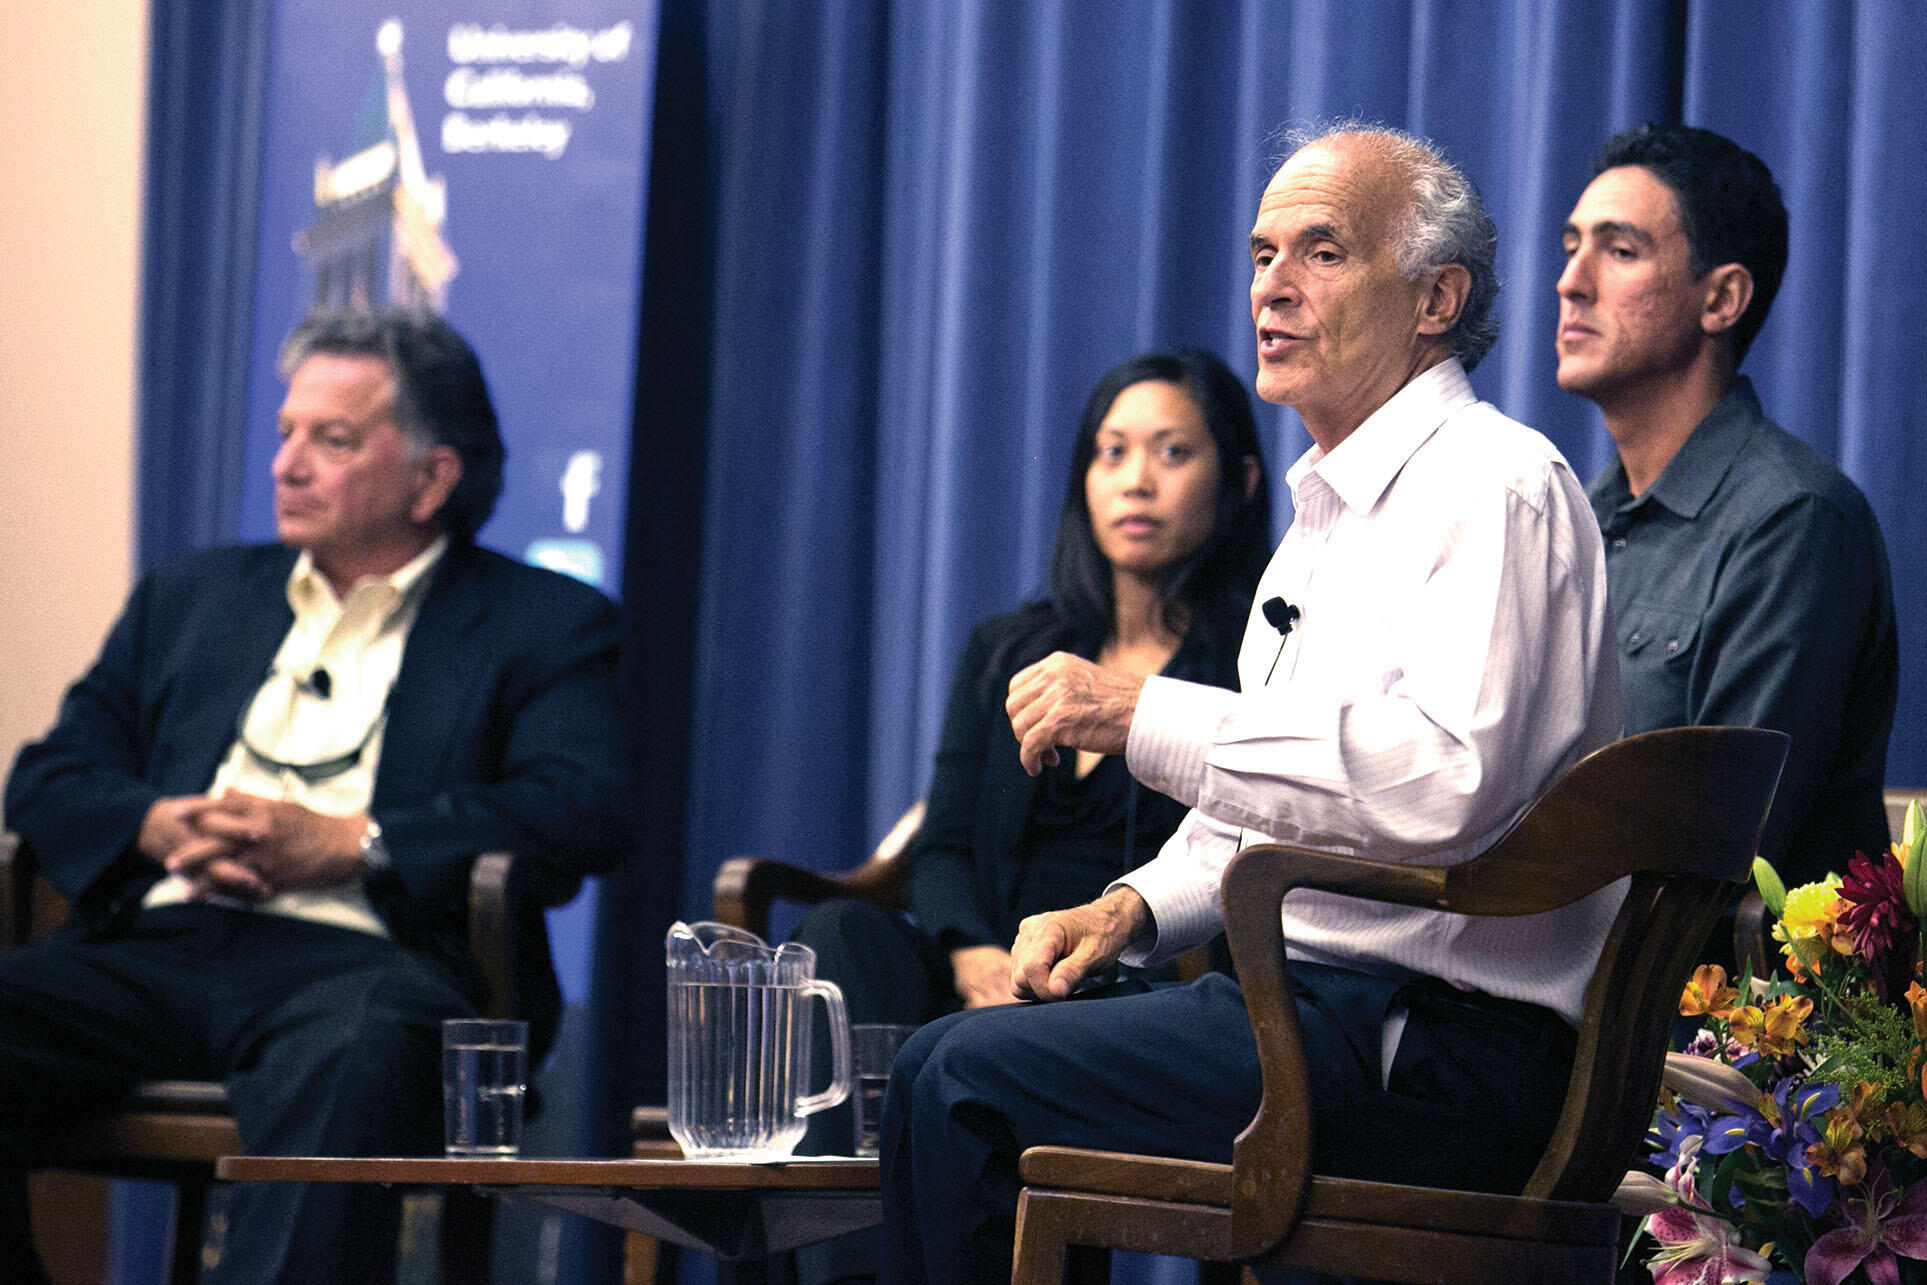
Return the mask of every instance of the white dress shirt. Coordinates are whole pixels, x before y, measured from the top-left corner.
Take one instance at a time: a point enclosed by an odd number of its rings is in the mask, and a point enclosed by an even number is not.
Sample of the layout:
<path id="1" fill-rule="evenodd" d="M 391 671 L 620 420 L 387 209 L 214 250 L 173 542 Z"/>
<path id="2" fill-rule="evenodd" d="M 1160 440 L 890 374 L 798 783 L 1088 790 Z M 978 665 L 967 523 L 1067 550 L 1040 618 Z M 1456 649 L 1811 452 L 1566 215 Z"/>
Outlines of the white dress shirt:
<path id="1" fill-rule="evenodd" d="M 361 578 L 341 600 L 304 550 L 291 569 L 286 593 L 295 618 L 261 687 L 243 715 L 239 734 L 217 771 L 208 793 L 238 792 L 292 802 L 323 815 L 350 815 L 368 810 L 382 745 L 388 696 L 399 674 L 405 641 L 448 540 L 443 536 L 390 576 Z M 386 928 L 367 898 L 359 878 L 330 887 L 281 893 L 257 903 L 210 894 L 203 900 L 387 936 Z M 324 780 L 310 782 L 291 770 L 274 768 L 247 750 L 247 745 L 282 763 L 314 764 L 361 749 L 352 766 Z M 152 887 L 142 903 L 144 907 L 190 900 L 193 888 L 186 880 L 171 875 Z M 316 671 L 326 671 L 326 692 L 317 688 Z"/>
<path id="2" fill-rule="evenodd" d="M 1155 676 L 1146 682 L 1128 738 L 1127 765 L 1141 781 L 1194 807 L 1156 859 L 1118 881 L 1143 895 L 1155 918 L 1155 937 L 1134 944 L 1126 963 L 1157 962 L 1207 939 L 1222 926 L 1218 881 L 1241 846 L 1274 840 L 1339 853 L 1427 864 L 1456 863 L 1484 848 L 1567 767 L 1617 735 L 1621 717 L 1601 537 L 1582 488 L 1548 440 L 1476 399 L 1456 359 L 1423 371 L 1329 454 L 1314 446 L 1288 472 L 1296 516 L 1260 581 L 1240 655 L 1240 694 Z M 1284 931 L 1292 957 L 1356 967 L 1406 969 L 1499 996 L 1539 1003 L 1577 1023 L 1587 981 L 1624 889 L 1616 886 L 1564 910 L 1526 918 L 1478 919 L 1300 891 L 1283 904 Z M 1298 623 L 1283 641 L 1260 609 L 1273 596 L 1300 608 Z"/>

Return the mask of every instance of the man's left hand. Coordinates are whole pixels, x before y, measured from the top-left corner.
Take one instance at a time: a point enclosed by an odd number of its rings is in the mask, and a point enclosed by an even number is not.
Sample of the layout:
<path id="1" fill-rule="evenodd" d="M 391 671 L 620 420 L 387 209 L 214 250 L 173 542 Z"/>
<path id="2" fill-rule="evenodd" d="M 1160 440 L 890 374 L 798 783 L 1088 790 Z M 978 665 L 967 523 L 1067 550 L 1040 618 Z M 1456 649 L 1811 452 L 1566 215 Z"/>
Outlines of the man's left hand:
<path id="1" fill-rule="evenodd" d="M 234 861 L 253 875 L 252 883 L 233 879 L 217 866 L 188 859 L 168 861 L 168 869 L 212 890 L 262 898 L 282 892 L 331 886 L 356 878 L 361 870 L 360 840 L 368 821 L 364 814 L 337 816 L 318 813 L 290 802 L 233 792 L 221 796 L 199 815 L 201 831 L 228 844 Z"/>
<path id="2" fill-rule="evenodd" d="M 1104 754 L 1123 753 L 1144 679 L 1102 668 L 1085 659 L 1057 651 L 1013 675 L 1006 705 L 1025 769 L 1032 777 L 1058 761 L 1056 747 L 1062 746 Z"/>

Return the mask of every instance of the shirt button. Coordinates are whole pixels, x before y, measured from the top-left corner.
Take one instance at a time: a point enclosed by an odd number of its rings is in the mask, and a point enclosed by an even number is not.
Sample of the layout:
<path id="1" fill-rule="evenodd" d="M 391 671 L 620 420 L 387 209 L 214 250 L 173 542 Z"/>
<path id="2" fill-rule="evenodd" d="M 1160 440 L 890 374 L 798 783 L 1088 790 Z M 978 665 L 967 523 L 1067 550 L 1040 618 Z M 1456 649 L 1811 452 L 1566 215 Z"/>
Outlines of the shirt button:
<path id="1" fill-rule="evenodd" d="M 1682 645 L 1678 639 L 1670 639 L 1665 646 L 1668 653 L 1677 653 Z"/>
<path id="2" fill-rule="evenodd" d="M 1627 543 L 1625 537 L 1617 537 L 1613 539 L 1611 546 L 1614 551 L 1619 551 L 1624 549 Z"/>

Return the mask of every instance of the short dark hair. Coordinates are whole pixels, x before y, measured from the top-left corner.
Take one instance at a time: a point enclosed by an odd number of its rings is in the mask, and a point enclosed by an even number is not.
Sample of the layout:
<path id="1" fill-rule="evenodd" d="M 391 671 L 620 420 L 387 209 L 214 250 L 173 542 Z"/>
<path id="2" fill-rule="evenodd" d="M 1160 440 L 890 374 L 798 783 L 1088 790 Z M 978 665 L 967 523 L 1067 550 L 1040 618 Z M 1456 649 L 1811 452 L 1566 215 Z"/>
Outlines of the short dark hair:
<path id="1" fill-rule="evenodd" d="M 1118 395 L 1142 382 L 1165 382 L 1180 388 L 1198 409 L 1216 450 L 1220 481 L 1212 529 L 1198 549 L 1163 572 L 1158 591 L 1166 627 L 1212 652 L 1235 652 L 1258 579 L 1270 557 L 1270 496 L 1247 386 L 1218 356 L 1202 350 L 1147 351 L 1109 369 L 1092 389 L 1080 420 L 1055 540 L 1048 599 L 1032 604 L 1009 646 L 992 658 L 987 676 L 1002 671 L 1012 658 L 1025 664 L 1061 647 L 1093 658 L 1116 629 L 1113 567 L 1096 543 L 1085 481 L 1095 455 L 1097 434 Z M 1257 485 L 1246 494 L 1245 457 L 1259 460 Z"/>
<path id="2" fill-rule="evenodd" d="M 1591 177 L 1620 166 L 1637 166 L 1648 171 L 1674 193 L 1695 279 L 1720 264 L 1739 263 L 1751 273 L 1754 289 L 1752 301 L 1733 329 L 1735 365 L 1743 358 L 1766 318 L 1783 277 L 1788 257 L 1788 217 L 1779 188 L 1764 161 L 1728 138 L 1710 130 L 1678 124 L 1649 123 L 1610 138 L 1591 160 Z"/>
<path id="3" fill-rule="evenodd" d="M 285 381 L 310 357 L 319 354 L 380 357 L 396 379 L 394 415 L 399 430 L 421 450 L 443 445 L 454 449 L 462 462 L 462 477 L 436 516 L 444 532 L 455 542 L 470 542 L 490 516 L 502 490 L 505 449 L 479 358 L 459 332 L 440 316 L 424 310 L 394 309 L 386 310 L 323 310 L 312 313 L 294 329 L 279 351 L 278 369 Z"/>

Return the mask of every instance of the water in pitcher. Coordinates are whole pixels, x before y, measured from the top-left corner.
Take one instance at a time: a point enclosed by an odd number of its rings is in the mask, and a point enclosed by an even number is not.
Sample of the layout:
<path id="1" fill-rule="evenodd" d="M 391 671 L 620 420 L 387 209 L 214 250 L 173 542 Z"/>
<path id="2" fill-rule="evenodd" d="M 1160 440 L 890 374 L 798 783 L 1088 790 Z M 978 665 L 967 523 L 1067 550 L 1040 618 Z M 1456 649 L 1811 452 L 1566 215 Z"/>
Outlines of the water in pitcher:
<path id="1" fill-rule="evenodd" d="M 805 1132 L 806 1122 L 795 1110 L 795 1101 L 808 1087 L 798 1082 L 797 1070 L 809 1066 L 810 995 L 799 988 L 778 986 L 672 983 L 669 988 L 670 1022 L 682 1024 L 687 1036 L 681 1060 L 670 1067 L 672 1087 L 679 1078 L 682 1092 L 670 1091 L 670 1131 L 691 1158 L 722 1154 L 779 1159 L 790 1154 Z"/>
<path id="2" fill-rule="evenodd" d="M 806 1116 L 843 1101 L 851 1089 L 849 1038 L 841 994 L 833 984 L 813 978 L 814 953 L 794 942 L 774 949 L 746 931 L 718 923 L 678 924 L 668 934 L 668 1098 L 670 1131 L 689 1158 L 765 1161 L 786 1159 L 804 1134 Z M 810 1094 L 812 1000 L 821 998 L 829 1013 L 833 1062 L 828 1089 Z"/>

